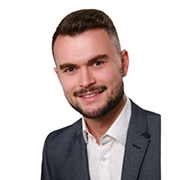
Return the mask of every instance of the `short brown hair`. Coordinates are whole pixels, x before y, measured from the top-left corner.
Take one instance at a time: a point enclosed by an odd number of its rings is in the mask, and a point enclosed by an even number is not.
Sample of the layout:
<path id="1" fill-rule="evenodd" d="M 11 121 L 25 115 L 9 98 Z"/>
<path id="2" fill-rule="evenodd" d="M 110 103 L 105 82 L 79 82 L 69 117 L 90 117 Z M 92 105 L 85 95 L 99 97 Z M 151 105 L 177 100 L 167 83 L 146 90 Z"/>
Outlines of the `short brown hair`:
<path id="1" fill-rule="evenodd" d="M 52 50 L 53 52 L 53 47 L 56 40 L 59 35 L 63 35 L 64 36 L 68 35 L 71 36 L 75 36 L 80 34 L 88 30 L 95 29 L 103 29 L 107 32 L 111 39 L 117 50 L 117 51 L 119 55 L 121 51 L 120 44 L 116 29 L 112 21 L 109 17 L 108 15 L 107 15 L 103 12 L 99 10 L 93 9 L 85 9 L 81 10 L 75 11 L 69 14 L 61 21 L 56 30 L 53 36 L 52 43 Z"/>

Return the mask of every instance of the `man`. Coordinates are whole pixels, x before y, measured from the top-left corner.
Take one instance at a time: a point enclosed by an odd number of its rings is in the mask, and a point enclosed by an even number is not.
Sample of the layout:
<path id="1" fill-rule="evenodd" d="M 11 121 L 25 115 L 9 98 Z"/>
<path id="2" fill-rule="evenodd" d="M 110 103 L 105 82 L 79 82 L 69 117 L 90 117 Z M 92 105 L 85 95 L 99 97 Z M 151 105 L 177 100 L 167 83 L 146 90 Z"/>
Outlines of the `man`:
<path id="1" fill-rule="evenodd" d="M 66 97 L 68 101 L 74 109 L 81 113 L 83 117 L 72 125 L 51 133 L 46 139 L 44 147 L 41 179 L 44 180 L 132 180 L 160 180 L 160 115 L 144 110 L 139 107 L 124 94 L 123 77 L 127 75 L 129 61 L 128 52 L 125 50 L 121 50 L 120 44 L 116 30 L 111 19 L 102 11 L 90 9 L 91 10 L 81 10 L 73 12 L 65 17 L 58 26 L 53 37 L 52 46 L 53 56 L 56 64 L 55 71 L 63 88 Z"/>

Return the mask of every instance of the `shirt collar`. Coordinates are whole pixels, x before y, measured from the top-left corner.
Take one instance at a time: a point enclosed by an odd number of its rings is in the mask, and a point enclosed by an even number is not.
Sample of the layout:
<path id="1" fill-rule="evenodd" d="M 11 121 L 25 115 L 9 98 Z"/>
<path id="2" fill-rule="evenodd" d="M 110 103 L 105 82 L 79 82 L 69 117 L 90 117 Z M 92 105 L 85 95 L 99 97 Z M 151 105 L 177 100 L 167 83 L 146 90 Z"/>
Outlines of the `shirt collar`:
<path id="1" fill-rule="evenodd" d="M 131 104 L 129 98 L 127 98 L 125 105 L 123 109 L 116 120 L 108 130 L 106 133 L 108 135 L 114 138 L 115 139 L 120 143 L 125 146 L 127 133 L 130 119 L 131 113 Z"/>
<path id="2" fill-rule="evenodd" d="M 120 143 L 125 146 L 127 133 L 130 119 L 131 113 L 131 103 L 129 99 L 130 98 L 125 98 L 127 99 L 125 105 L 116 120 L 109 129 L 106 133 L 106 134 L 103 135 L 101 139 L 107 135 L 112 137 L 118 141 Z M 83 136 L 86 143 L 88 143 L 88 135 L 92 136 L 89 132 L 88 128 L 85 122 L 84 118 L 82 118 L 82 124 Z"/>
<path id="3" fill-rule="evenodd" d="M 87 126 L 83 117 L 82 118 L 82 124 L 83 136 L 86 143 L 88 143 L 88 134 L 90 134 Z"/>

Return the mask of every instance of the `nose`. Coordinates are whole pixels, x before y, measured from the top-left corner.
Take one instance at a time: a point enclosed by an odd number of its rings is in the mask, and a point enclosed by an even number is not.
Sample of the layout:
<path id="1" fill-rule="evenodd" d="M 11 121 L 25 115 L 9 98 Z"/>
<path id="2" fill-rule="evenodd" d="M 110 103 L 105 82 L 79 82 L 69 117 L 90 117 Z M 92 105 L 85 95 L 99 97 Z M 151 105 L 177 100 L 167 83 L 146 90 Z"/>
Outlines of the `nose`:
<path id="1" fill-rule="evenodd" d="M 79 85 L 82 89 L 82 87 L 86 88 L 91 86 L 91 85 L 95 84 L 96 81 L 94 77 L 92 72 L 87 68 L 85 68 L 81 70 L 79 82 Z"/>

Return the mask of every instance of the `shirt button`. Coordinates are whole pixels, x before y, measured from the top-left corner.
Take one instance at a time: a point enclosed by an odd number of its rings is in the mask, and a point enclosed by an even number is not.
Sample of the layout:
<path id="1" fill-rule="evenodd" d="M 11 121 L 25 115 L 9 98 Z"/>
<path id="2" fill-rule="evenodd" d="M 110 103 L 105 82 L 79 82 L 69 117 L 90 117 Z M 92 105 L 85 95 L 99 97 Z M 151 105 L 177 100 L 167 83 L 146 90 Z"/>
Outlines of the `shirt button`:
<path id="1" fill-rule="evenodd" d="M 107 158 L 103 157 L 100 159 L 104 162 L 107 160 L 105 159 Z"/>

